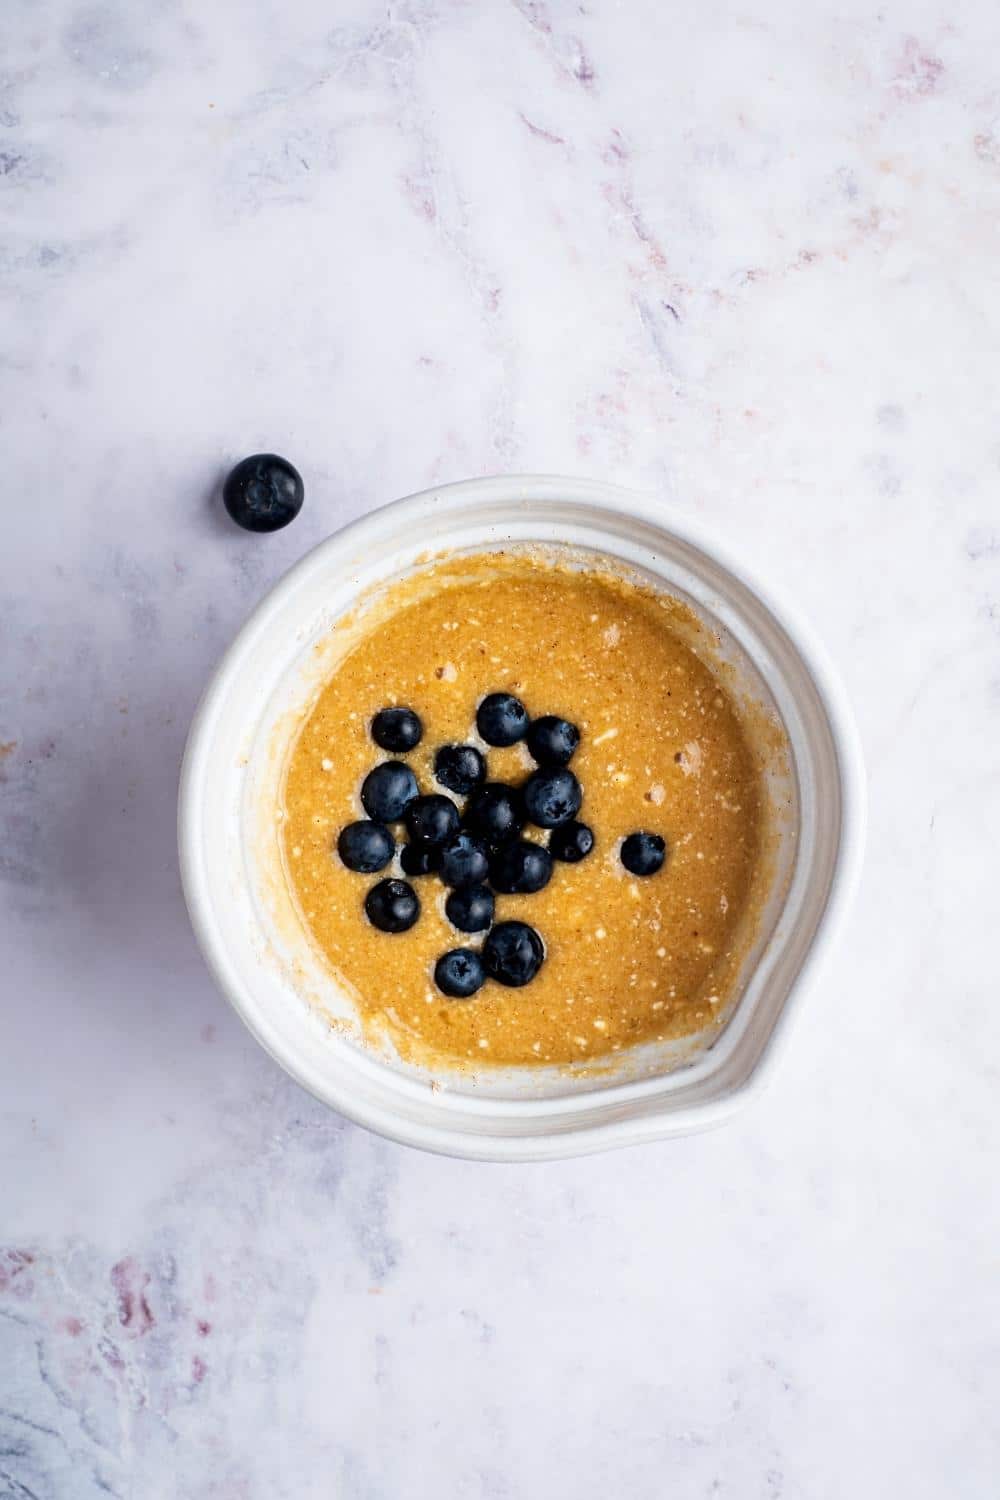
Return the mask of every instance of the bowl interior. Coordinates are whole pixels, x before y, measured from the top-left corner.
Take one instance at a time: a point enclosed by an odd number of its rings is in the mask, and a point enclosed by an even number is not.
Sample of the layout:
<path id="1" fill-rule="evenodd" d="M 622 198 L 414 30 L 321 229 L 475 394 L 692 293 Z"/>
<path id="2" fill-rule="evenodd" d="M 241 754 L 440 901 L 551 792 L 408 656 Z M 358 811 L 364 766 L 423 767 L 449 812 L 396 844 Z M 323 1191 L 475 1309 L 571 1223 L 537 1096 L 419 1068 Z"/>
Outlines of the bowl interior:
<path id="1" fill-rule="evenodd" d="M 328 1102 L 390 1135 L 468 1154 L 491 1154 L 490 1140 L 538 1140 L 538 1154 L 559 1154 L 555 1141 L 655 1119 L 657 1134 L 718 1108 L 748 1083 L 768 1046 L 826 909 L 840 851 L 842 779 L 828 709 L 808 664 L 788 632 L 756 592 L 708 552 L 630 508 L 604 487 L 549 481 L 483 481 L 418 496 L 376 514 L 320 546 L 283 580 L 252 617 L 224 661 L 195 722 L 185 767 L 181 816 L 182 867 L 195 926 L 218 979 L 255 1035 L 296 1078 Z M 768 778 L 773 846 L 767 898 L 738 980 L 727 1024 L 679 1042 L 651 1044 L 603 1063 L 575 1068 L 484 1069 L 475 1076 L 446 1070 L 436 1075 L 359 1042 L 353 1008 L 306 939 L 281 874 L 276 813 L 285 757 L 302 716 L 328 668 L 323 652 L 331 624 L 365 592 L 418 566 L 428 553 L 474 551 L 529 544 L 564 556 L 609 558 L 686 601 L 715 636 L 736 698 L 767 710 L 782 727 L 787 752 L 771 758 Z"/>

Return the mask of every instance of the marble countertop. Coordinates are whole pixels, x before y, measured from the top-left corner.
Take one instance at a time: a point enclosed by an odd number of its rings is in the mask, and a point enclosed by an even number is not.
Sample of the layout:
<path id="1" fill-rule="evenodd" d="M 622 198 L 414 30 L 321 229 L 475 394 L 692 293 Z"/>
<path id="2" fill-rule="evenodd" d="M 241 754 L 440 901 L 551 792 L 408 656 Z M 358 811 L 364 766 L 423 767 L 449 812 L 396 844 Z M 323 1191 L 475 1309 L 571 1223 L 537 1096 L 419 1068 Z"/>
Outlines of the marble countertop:
<path id="1" fill-rule="evenodd" d="M 998 875 L 1000 702 L 999 9 L 989 0 L 664 5 L 560 0 L 86 1 L 7 6 L 0 98 L 0 401 L 5 473 L 0 584 L 0 781 L 4 1023 L 0 1063 L 0 1494 L 23 1500 L 329 1500 L 726 1497 L 772 1500 L 995 1495 L 1000 1458 Z M 382 501 L 454 477 L 519 469 L 589 474 L 645 488 L 714 531 L 805 607 L 845 674 L 864 737 L 871 789 L 870 855 L 850 928 L 765 1098 L 719 1133 L 564 1164 L 491 1168 L 422 1156 L 355 1129 L 302 1094 L 255 1046 L 210 983 L 185 919 L 173 843 L 177 767 L 192 708 L 221 649 L 266 587 L 323 535 Z M 217 480 L 235 458 L 264 447 L 288 454 L 306 476 L 307 507 L 285 533 L 250 538 L 219 514 Z"/>

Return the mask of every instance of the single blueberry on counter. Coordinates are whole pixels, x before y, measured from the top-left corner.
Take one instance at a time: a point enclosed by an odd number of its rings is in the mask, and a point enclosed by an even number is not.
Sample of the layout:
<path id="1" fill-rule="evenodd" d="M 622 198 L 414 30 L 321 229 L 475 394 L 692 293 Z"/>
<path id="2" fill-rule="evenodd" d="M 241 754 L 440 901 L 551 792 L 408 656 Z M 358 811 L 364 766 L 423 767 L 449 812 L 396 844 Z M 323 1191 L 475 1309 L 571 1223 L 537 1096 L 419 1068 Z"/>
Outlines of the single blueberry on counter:
<path id="1" fill-rule="evenodd" d="M 553 862 L 549 851 L 537 844 L 522 840 L 503 845 L 490 860 L 490 881 L 496 891 L 505 894 L 533 894 L 544 888 L 552 877 Z"/>
<path id="2" fill-rule="evenodd" d="M 520 987 L 530 982 L 540 969 L 545 955 L 542 940 L 535 930 L 523 922 L 509 921 L 496 925 L 486 938 L 483 949 L 483 962 L 487 975 L 507 987 Z"/>
<path id="3" fill-rule="evenodd" d="M 283 528 L 297 516 L 302 506 L 304 495 L 303 481 L 295 468 L 285 459 L 275 454 L 263 453 L 244 458 L 229 473 L 223 487 L 223 500 L 228 514 L 238 525 L 252 532 L 267 533 Z"/>
<path id="4" fill-rule="evenodd" d="M 512 745 L 523 739 L 528 729 L 529 719 L 524 705 L 513 695 L 506 693 L 492 693 L 483 699 L 477 710 L 476 722 L 479 733 L 488 744 L 499 747 Z"/>
<path id="5" fill-rule="evenodd" d="M 620 855 L 622 864 L 631 874 L 643 877 L 655 874 L 663 866 L 666 855 L 666 842 L 660 835 L 645 831 L 638 831 L 627 836 L 622 844 Z"/>
<path id="6" fill-rule="evenodd" d="M 405 822 L 412 839 L 428 844 L 441 844 L 459 830 L 460 821 L 458 809 L 450 799 L 440 794 L 417 796 L 408 806 L 405 813 Z"/>
<path id="7" fill-rule="evenodd" d="M 551 715 L 546 715 L 532 721 L 527 732 L 526 742 L 531 755 L 539 765 L 549 767 L 565 766 L 569 763 L 580 742 L 580 732 L 575 725 L 564 719 Z"/>
<path id="8" fill-rule="evenodd" d="M 405 707 L 391 707 L 380 710 L 374 717 L 371 724 L 371 735 L 377 745 L 390 752 L 403 753 L 413 749 L 421 740 L 423 732 L 422 721 L 414 711 Z"/>
<path id="9" fill-rule="evenodd" d="M 517 836 L 524 824 L 524 811 L 520 792 L 515 788 L 499 782 L 492 782 L 479 787 L 470 796 L 465 808 L 464 822 L 469 829 L 492 845 L 497 845 Z"/>
<path id="10" fill-rule="evenodd" d="M 380 930 L 389 933 L 400 933 L 412 927 L 419 917 L 420 909 L 419 899 L 413 889 L 407 882 L 389 878 L 378 882 L 368 893 L 365 899 L 365 911 L 371 923 Z"/>
<path id="11" fill-rule="evenodd" d="M 474 885 L 452 890 L 445 901 L 445 912 L 451 924 L 463 932 L 472 933 L 488 930 L 493 921 L 495 905 L 493 892 L 486 885 Z"/>
<path id="12" fill-rule="evenodd" d="M 360 820 L 348 825 L 340 832 L 337 843 L 338 852 L 342 861 L 347 868 L 357 873 L 374 873 L 384 868 L 392 858 L 395 847 L 394 839 L 388 828 L 381 822 Z"/>
<path id="13" fill-rule="evenodd" d="M 387 761 L 375 767 L 364 780 L 361 791 L 361 802 L 371 818 L 384 823 L 398 822 L 403 818 L 407 808 L 418 796 L 418 786 L 413 771 L 400 761 Z"/>
<path id="14" fill-rule="evenodd" d="M 480 751 L 475 746 L 451 744 L 440 747 L 435 756 L 435 779 L 443 786 L 460 796 L 466 796 L 486 779 L 486 762 Z"/>
<path id="15" fill-rule="evenodd" d="M 562 768 L 538 770 L 529 777 L 522 790 L 525 808 L 530 821 L 540 827 L 551 828 L 574 819 L 581 806 L 582 792 L 579 783 L 571 771 Z"/>
<path id="16" fill-rule="evenodd" d="M 484 982 L 485 972 L 481 956 L 471 949 L 459 948 L 445 953 L 436 962 L 434 972 L 435 983 L 440 991 L 450 998 L 467 999 L 479 990 Z"/>
<path id="17" fill-rule="evenodd" d="M 444 884 L 454 888 L 483 884 L 489 872 L 488 854 L 484 842 L 466 830 L 462 830 L 441 846 L 441 863 L 439 873 Z"/>
<path id="18" fill-rule="evenodd" d="M 568 863 L 578 863 L 590 854 L 594 846 L 594 834 L 588 825 L 574 821 L 555 827 L 551 833 L 548 847 L 553 858 Z"/>
<path id="19" fill-rule="evenodd" d="M 441 850 L 439 845 L 414 841 L 404 845 L 400 852 L 400 862 L 403 873 L 412 878 L 420 877 L 439 872 L 441 862 Z"/>

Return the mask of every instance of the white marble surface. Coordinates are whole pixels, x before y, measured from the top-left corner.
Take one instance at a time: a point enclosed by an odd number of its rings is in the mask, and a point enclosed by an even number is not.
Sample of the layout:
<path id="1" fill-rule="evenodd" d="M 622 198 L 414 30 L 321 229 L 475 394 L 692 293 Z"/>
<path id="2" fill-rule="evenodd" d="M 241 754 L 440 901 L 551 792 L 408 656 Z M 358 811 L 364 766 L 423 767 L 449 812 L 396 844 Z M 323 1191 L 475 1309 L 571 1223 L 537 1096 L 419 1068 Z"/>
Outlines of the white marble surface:
<path id="1" fill-rule="evenodd" d="M 23 1500 L 216 1500 L 782 1497 L 994 1497 L 999 1469 L 997 852 L 1000 841 L 999 12 L 992 0 L 676 5 L 541 0 L 8 2 L 0 81 L 0 421 L 3 433 L 0 778 L 4 1022 L 0 1066 L 0 1494 Z M 588 473 L 648 488 L 713 528 L 804 604 L 844 670 L 866 741 L 873 804 L 866 878 L 848 936 L 806 1013 L 776 1085 L 754 1109 L 717 1135 L 533 1169 L 457 1164 L 389 1146 L 321 1110 L 257 1051 L 206 977 L 182 908 L 172 834 L 177 771 L 188 718 L 217 654 L 268 583 L 328 531 L 380 502 L 440 480 L 514 468 Z M 265 446 L 289 454 L 307 477 L 307 509 L 282 535 L 248 538 L 221 518 L 212 490 L 232 459 Z"/>

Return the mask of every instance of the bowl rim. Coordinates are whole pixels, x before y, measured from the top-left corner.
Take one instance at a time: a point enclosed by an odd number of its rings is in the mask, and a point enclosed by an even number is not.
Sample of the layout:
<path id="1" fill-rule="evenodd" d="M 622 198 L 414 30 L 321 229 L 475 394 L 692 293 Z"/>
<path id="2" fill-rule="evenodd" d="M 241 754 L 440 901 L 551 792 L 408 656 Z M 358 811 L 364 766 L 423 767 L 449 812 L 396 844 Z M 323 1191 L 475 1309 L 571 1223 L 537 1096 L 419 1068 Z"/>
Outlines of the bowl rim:
<path id="1" fill-rule="evenodd" d="M 349 1119 L 395 1141 L 452 1156 L 483 1160 L 543 1160 L 595 1152 L 719 1125 L 770 1082 L 789 1039 L 793 1019 L 837 943 L 860 881 L 866 829 L 867 801 L 863 752 L 848 694 L 827 651 L 801 613 L 741 557 L 737 558 L 704 527 L 642 492 L 598 480 L 552 474 L 511 474 L 461 480 L 426 489 L 370 510 L 316 543 L 269 588 L 234 636 L 212 672 L 193 715 L 180 770 L 177 827 L 181 883 L 193 930 L 215 983 L 256 1040 L 298 1084 Z M 365 542 L 396 520 L 400 525 L 436 511 L 444 500 L 453 512 L 475 502 L 538 502 L 594 505 L 644 523 L 700 551 L 756 597 L 792 641 L 809 673 L 826 712 L 836 754 L 840 782 L 841 820 L 836 858 L 824 909 L 779 1013 L 749 1073 L 716 1098 L 692 1103 L 669 1113 L 649 1112 L 548 1133 L 542 1121 L 533 1135 L 475 1135 L 448 1125 L 444 1111 L 440 1127 L 402 1117 L 386 1110 L 367 1108 L 337 1086 L 321 1089 L 258 1027 L 210 915 L 209 883 L 197 854 L 202 782 L 212 749 L 214 721 L 254 639 L 312 571 L 323 568 L 330 553 L 364 553 Z M 584 1103 L 589 1090 L 576 1096 Z"/>

